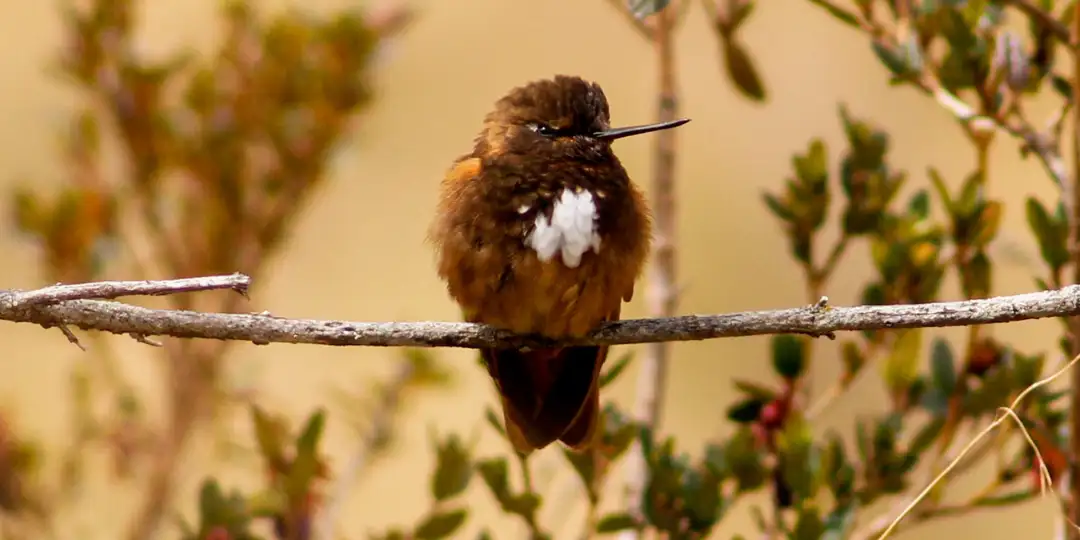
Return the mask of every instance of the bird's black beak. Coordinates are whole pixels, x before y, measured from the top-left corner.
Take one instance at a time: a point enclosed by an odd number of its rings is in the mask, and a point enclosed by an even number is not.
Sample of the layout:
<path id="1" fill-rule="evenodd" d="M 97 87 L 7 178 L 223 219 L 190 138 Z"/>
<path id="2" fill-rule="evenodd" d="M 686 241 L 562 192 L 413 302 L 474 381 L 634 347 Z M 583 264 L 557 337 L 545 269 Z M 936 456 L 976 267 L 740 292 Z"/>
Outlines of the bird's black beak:
<path id="1" fill-rule="evenodd" d="M 620 138 L 673 128 L 686 124 L 691 120 L 687 118 L 677 120 L 652 124 L 636 126 L 617 128 L 596 132 L 591 135 L 594 138 L 599 140 L 612 141 Z"/>

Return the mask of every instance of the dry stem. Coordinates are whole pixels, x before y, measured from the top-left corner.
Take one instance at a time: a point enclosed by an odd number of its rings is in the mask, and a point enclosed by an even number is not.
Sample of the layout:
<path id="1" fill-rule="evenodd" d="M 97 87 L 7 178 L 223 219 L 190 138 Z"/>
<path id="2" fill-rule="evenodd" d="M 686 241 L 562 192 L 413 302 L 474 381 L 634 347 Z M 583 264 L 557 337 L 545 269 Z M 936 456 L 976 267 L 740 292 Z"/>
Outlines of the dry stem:
<path id="1" fill-rule="evenodd" d="M 674 176 L 676 153 L 675 130 L 665 130 L 655 136 L 652 200 L 653 228 L 653 250 L 646 292 L 649 314 L 655 317 L 667 317 L 675 314 L 677 303 L 676 266 L 676 225 L 675 180 Z M 644 352 L 638 377 L 633 414 L 639 423 L 655 428 L 659 420 L 667 378 L 670 345 L 665 342 L 653 342 Z M 669 6 L 655 15 L 655 31 L 651 37 L 657 56 L 658 82 L 658 122 L 673 121 L 677 116 L 677 104 L 674 46 L 673 39 L 676 12 Z M 624 466 L 627 479 L 626 497 L 631 515 L 641 515 L 640 507 L 647 479 L 647 470 L 640 443 L 635 440 Z M 637 538 L 637 531 L 629 530 L 619 536 L 625 539 Z"/>
<path id="2" fill-rule="evenodd" d="M 1045 495 L 1053 481 L 1037 446 L 1017 415 L 1016 410 L 1025 397 L 1038 388 L 1052 382 L 1067 371 L 1071 370 L 1080 360 L 1080 356 L 1076 356 L 1055 373 L 1032 384 L 1019 394 L 1008 407 L 999 408 L 999 416 L 966 445 L 959 455 L 942 470 L 917 496 L 907 503 L 901 512 L 884 527 L 865 533 L 852 535 L 856 538 L 876 537 L 880 540 L 884 539 L 897 529 L 905 518 L 949 473 L 953 471 L 981 440 L 1009 419 L 1013 419 L 1019 427 L 1027 442 L 1031 447 L 1039 467 L 1041 494 Z"/>

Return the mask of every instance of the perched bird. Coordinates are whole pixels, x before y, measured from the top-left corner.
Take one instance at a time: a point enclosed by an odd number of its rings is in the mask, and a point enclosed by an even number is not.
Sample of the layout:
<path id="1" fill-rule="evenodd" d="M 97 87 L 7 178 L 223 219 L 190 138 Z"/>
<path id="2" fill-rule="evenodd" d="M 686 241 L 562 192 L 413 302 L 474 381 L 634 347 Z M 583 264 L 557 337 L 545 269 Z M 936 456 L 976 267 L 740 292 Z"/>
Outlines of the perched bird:
<path id="1" fill-rule="evenodd" d="M 650 249 L 650 215 L 644 198 L 610 147 L 615 139 L 683 125 L 688 120 L 614 129 L 609 125 L 609 105 L 601 87 L 578 77 L 560 75 L 512 89 L 486 117 L 471 152 L 457 159 L 446 174 L 429 237 L 435 248 L 438 273 L 469 322 L 483 323 L 517 333 L 556 338 L 585 336 L 604 322 L 619 319 L 621 303 L 630 300 Z M 516 451 L 524 455 L 558 440 L 573 450 L 585 451 L 594 439 L 599 421 L 598 376 L 607 355 L 607 346 L 573 346 L 547 349 L 484 349 L 480 355 L 500 393 L 507 434 Z"/>

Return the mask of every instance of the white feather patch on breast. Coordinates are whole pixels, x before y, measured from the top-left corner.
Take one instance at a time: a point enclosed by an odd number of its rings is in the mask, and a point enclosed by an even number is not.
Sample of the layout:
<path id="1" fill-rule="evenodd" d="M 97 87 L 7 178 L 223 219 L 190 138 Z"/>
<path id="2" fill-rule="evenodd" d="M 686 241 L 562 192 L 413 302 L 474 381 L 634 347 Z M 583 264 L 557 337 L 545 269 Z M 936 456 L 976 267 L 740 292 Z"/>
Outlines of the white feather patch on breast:
<path id="1" fill-rule="evenodd" d="M 576 191 L 568 188 L 563 191 L 555 202 L 550 219 L 542 214 L 537 215 L 533 229 L 525 239 L 525 244 L 535 250 L 539 259 L 546 262 L 552 259 L 557 252 L 561 254 L 563 264 L 570 268 L 578 267 L 584 254 L 591 249 L 595 252 L 600 252 L 600 238 L 596 223 L 598 215 L 593 194 L 587 190 Z"/>

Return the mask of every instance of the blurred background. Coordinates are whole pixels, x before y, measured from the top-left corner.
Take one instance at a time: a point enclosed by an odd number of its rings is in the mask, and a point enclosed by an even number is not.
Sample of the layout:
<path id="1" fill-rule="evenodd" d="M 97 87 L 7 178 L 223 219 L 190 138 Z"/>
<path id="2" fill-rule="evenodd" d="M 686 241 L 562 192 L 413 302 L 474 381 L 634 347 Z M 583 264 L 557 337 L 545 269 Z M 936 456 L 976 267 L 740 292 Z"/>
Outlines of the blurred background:
<path id="1" fill-rule="evenodd" d="M 641 124 L 655 119 L 656 59 L 652 49 L 605 0 L 416 2 L 409 25 L 379 46 L 370 73 L 372 101 L 347 123 L 319 184 L 299 211 L 288 239 L 262 266 L 252 298 L 235 309 L 290 317 L 371 321 L 455 320 L 459 313 L 435 275 L 431 250 L 424 242 L 440 179 L 453 159 L 467 151 L 494 101 L 514 86 L 556 74 L 577 74 L 604 86 L 615 124 Z M 946 178 L 961 179 L 976 159 L 950 115 L 912 89 L 891 87 L 862 35 L 845 30 L 804 0 L 762 1 L 741 35 L 770 91 L 766 103 L 752 103 L 737 92 L 722 71 L 717 41 L 703 10 L 692 7 L 676 38 L 680 115 L 694 120 L 678 130 L 678 263 L 682 313 L 715 313 L 800 306 L 810 302 L 779 226 L 761 201 L 764 189 L 777 189 L 791 173 L 790 156 L 814 137 L 824 138 L 833 164 L 844 142 L 838 105 L 891 131 L 893 166 L 908 170 L 915 186 L 926 186 L 926 166 L 935 165 Z M 86 93 L 57 75 L 57 59 L 71 43 L 56 2 L 7 2 L 0 23 L 0 187 L 32 186 L 54 193 L 74 175 L 64 142 L 71 120 L 86 104 Z M 431 431 L 479 437 L 478 452 L 506 450 L 483 421 L 484 405 L 495 403 L 490 381 L 469 350 L 434 350 L 436 360 L 452 372 L 451 385 L 406 394 L 386 453 L 364 470 L 341 507 L 340 532 L 349 539 L 415 520 L 424 512 L 432 462 Z M 359 443 L 339 396 L 364 394 L 374 380 L 393 378 L 401 353 L 392 349 L 236 344 L 222 370 L 228 386 L 298 424 L 318 405 L 330 410 L 323 445 L 334 471 L 345 468 Z M 73 444 L 72 425 L 80 407 L 70 398 L 72 371 L 91 361 L 56 330 L 8 324 L 1 326 L 0 403 L 11 429 L 42 444 L 45 455 L 59 454 Z M 708 439 L 731 429 L 723 413 L 734 397 L 729 378 L 767 379 L 767 338 L 747 338 L 676 344 L 660 427 L 693 454 Z M 221 412 L 216 430 L 203 430 L 183 453 L 177 483 L 177 509 L 191 516 L 199 482 L 212 473 L 225 485 L 253 486 L 264 478 L 252 452 L 249 414 L 240 409 Z M 113 482 L 109 451 L 89 448 L 78 499 L 59 514 L 57 537 L 89 540 L 125 537 L 145 488 L 141 482 Z M 135 2 L 133 45 L 139 55 L 161 60 L 186 47 L 205 54 L 217 49 L 227 32 L 216 0 Z M 901 535 L 957 535 L 991 538 L 1044 537 L 1052 529 L 1053 503 L 1036 502 L 962 522 L 948 520 Z M 996 250 L 995 294 L 1032 291 L 1039 256 L 1018 203 L 1006 206 Z M 159 351 L 129 339 L 110 339 L 120 372 L 139 390 L 148 417 L 167 417 L 163 396 L 168 376 Z M 1021 160 L 1014 143 L 999 137 L 990 154 L 992 196 L 1014 202 L 1028 194 L 1052 198 L 1056 192 L 1034 160 Z M 38 246 L 15 228 L 12 205 L 2 206 L 0 287 L 29 288 L 50 284 Z M 885 405 L 878 377 L 869 377 L 832 407 L 818 429 L 847 425 L 860 413 L 878 413 Z M 499 513 L 489 494 L 474 484 L 468 495 L 476 511 L 457 537 L 470 538 L 486 523 L 497 538 L 522 537 L 520 522 Z M 871 268 L 865 246 L 857 244 L 825 291 L 834 305 L 854 304 Z M 992 334 L 1019 347 L 1045 349 L 1056 338 L 1057 322 L 1035 322 L 993 327 Z M 618 142 L 615 149 L 636 182 L 649 186 L 652 140 L 642 136 Z M 290 7 L 321 14 L 356 7 L 353 0 L 261 1 L 252 7 L 268 18 Z M 576 489 L 554 446 L 537 456 L 537 483 Z M 578 529 L 581 511 L 549 499 L 539 513 L 562 539 Z M 820 392 L 839 371 L 837 345 L 820 339 L 811 384 Z M 631 406 L 638 364 L 604 391 L 604 399 Z M 754 532 L 744 507 L 725 519 L 712 537 Z M 102 149 L 101 176 L 131 174 L 115 149 Z M 623 317 L 644 316 L 644 295 L 638 294 Z M 220 453 L 221 439 L 250 447 L 236 455 Z M 179 534 L 168 516 L 156 537 L 173 538 Z M 607 489 L 615 506 L 623 476 L 617 473 Z M 44 460 L 43 476 L 60 476 L 58 460 Z M 958 298 L 956 279 L 949 275 L 942 298 Z M 108 278 L 133 279 L 119 266 L 103 272 Z M 367 12 L 394 9 L 394 5 L 363 5 Z"/>

